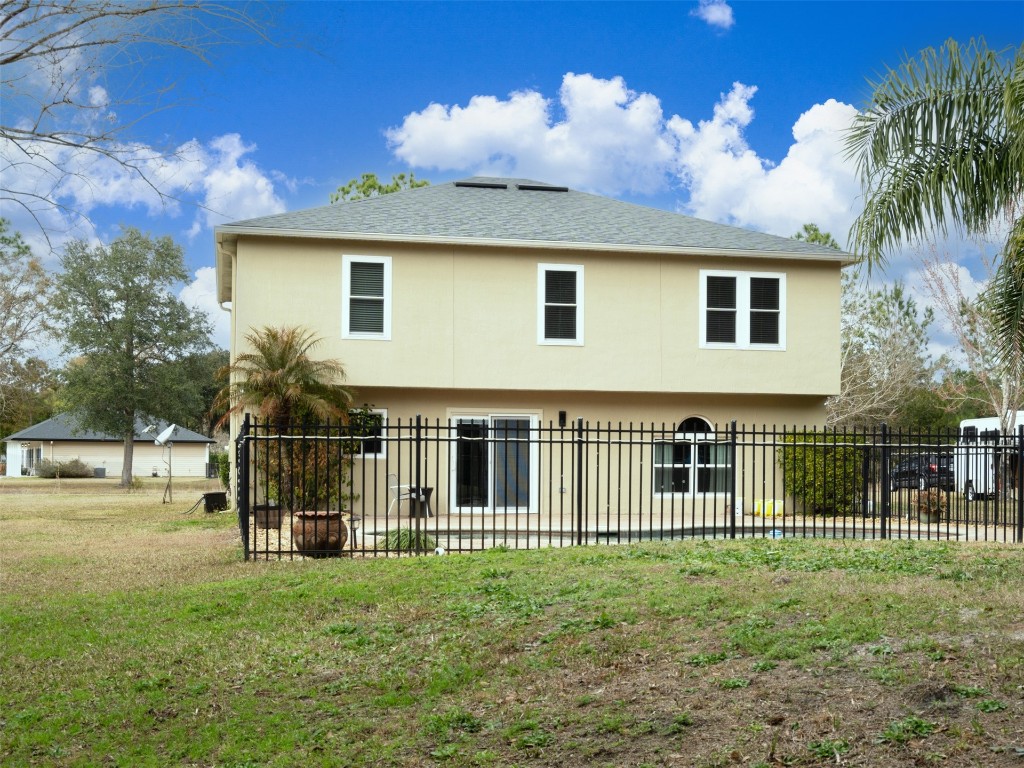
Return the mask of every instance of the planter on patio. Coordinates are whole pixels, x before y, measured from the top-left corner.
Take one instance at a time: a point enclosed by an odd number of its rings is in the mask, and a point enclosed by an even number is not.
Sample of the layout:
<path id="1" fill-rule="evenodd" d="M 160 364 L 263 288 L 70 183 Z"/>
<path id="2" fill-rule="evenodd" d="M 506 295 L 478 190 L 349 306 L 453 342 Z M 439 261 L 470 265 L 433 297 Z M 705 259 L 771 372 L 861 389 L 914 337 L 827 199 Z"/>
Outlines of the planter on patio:
<path id="1" fill-rule="evenodd" d="M 940 490 L 935 488 L 917 492 L 916 504 L 920 523 L 925 524 L 933 524 L 941 522 L 948 510 L 947 499 Z"/>
<path id="2" fill-rule="evenodd" d="M 348 538 L 348 528 L 343 519 L 344 511 L 306 511 L 293 513 L 292 538 L 294 548 L 306 557 L 336 557 L 341 555 Z"/>
<path id="3" fill-rule="evenodd" d="M 254 512 L 255 524 L 257 528 L 272 529 L 280 530 L 281 526 L 281 512 L 280 507 L 276 504 L 258 504 L 253 507 Z"/>

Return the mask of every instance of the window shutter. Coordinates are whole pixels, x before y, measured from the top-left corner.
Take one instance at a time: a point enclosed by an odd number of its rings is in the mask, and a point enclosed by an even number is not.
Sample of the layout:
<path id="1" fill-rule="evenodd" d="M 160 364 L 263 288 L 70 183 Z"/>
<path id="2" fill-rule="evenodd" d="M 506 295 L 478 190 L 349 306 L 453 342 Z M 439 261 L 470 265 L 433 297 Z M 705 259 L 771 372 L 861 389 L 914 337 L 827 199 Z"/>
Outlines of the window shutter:
<path id="1" fill-rule="evenodd" d="M 350 272 L 349 328 L 352 333 L 384 333 L 384 265 L 379 263 L 363 262 L 352 262 Z"/>
<path id="2" fill-rule="evenodd" d="M 780 291 L 779 280 L 775 278 L 751 278 L 750 293 L 751 310 L 750 315 L 750 341 L 754 344 L 779 344 Z"/>
<path id="3" fill-rule="evenodd" d="M 545 337 L 551 339 L 561 339 L 570 340 L 576 338 L 576 312 L 575 307 L 547 306 L 545 310 Z"/>
<path id="4" fill-rule="evenodd" d="M 351 296 L 356 297 L 384 297 L 384 265 L 379 263 L 359 262 L 352 262 L 351 267 Z"/>
<path id="5" fill-rule="evenodd" d="M 706 341 L 710 343 L 736 343 L 736 278 L 724 276 L 708 276 L 706 288 L 707 292 L 706 331 Z"/>
<path id="6" fill-rule="evenodd" d="M 545 274 L 545 301 L 549 304 L 576 304 L 576 273 L 572 271 L 564 271 L 548 270 Z"/>
<path id="7" fill-rule="evenodd" d="M 545 326 L 544 336 L 548 339 L 572 340 L 577 338 L 577 273 L 573 271 L 547 270 L 545 274 L 545 306 L 544 310 Z"/>

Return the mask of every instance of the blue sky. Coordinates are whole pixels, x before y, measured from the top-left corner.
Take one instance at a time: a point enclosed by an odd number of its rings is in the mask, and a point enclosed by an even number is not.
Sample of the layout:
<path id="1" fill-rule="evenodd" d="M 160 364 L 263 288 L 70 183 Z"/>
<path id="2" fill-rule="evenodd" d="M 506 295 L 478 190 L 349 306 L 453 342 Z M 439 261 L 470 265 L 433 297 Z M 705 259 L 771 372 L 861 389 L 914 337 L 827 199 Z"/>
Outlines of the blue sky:
<path id="1" fill-rule="evenodd" d="M 227 315 L 218 311 L 212 294 L 213 230 L 217 223 L 324 204 L 336 186 L 368 170 L 385 177 L 408 170 L 435 183 L 484 172 L 524 176 L 773 233 L 791 236 L 803 222 L 816 222 L 845 244 L 846 231 L 859 209 L 854 171 L 838 152 L 841 131 L 868 95 L 866 79 L 927 46 L 983 35 L 993 49 L 1020 44 L 1024 33 L 1024 2 L 732 2 L 275 3 L 277 46 L 229 46 L 218 52 L 212 66 L 165 54 L 142 65 L 106 73 L 96 82 L 114 99 L 126 83 L 160 85 L 174 81 L 173 108 L 146 117 L 132 129 L 131 139 L 155 151 L 178 150 L 174 162 L 151 166 L 174 201 L 162 203 L 147 187 L 109 167 L 92 165 L 83 171 L 91 183 L 61 186 L 61 201 L 89 214 L 74 224 L 43 216 L 54 244 L 69 236 L 110 240 L 122 223 L 173 236 L 184 246 L 193 282 L 181 288 L 183 297 L 216 320 L 218 343 L 226 344 Z M 966 281 L 975 284 L 984 274 L 971 260 L 971 245 L 951 248 Z M 42 238 L 23 212 L 9 206 L 0 209 L 42 251 Z M 915 260 L 911 255 L 896 258 L 886 276 L 915 278 Z"/>

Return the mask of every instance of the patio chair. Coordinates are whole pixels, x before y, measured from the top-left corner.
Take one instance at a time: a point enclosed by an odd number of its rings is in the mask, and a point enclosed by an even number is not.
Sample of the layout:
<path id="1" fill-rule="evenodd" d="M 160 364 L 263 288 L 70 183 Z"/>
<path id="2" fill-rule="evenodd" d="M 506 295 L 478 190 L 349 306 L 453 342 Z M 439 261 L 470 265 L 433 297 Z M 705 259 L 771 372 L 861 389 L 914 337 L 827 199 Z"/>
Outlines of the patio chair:
<path id="1" fill-rule="evenodd" d="M 412 485 L 400 485 L 397 474 L 392 473 L 387 476 L 389 492 L 391 497 L 387 513 L 390 516 L 392 509 L 398 506 L 400 511 L 400 505 L 403 500 L 411 500 L 417 497 Z"/>

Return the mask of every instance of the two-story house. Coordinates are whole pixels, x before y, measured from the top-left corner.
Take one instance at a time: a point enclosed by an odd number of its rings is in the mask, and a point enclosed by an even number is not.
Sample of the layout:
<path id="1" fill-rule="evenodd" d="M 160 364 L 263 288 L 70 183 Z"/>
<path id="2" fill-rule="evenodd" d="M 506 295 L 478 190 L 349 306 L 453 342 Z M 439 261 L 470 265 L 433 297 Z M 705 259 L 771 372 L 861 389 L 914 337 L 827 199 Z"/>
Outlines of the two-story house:
<path id="1" fill-rule="evenodd" d="M 727 226 L 534 181 L 477 177 L 372 198 L 236 222 L 216 228 L 218 299 L 231 305 L 231 354 L 238 354 L 248 330 L 267 325 L 302 325 L 324 337 L 319 353 L 343 361 L 360 401 L 371 404 L 387 420 L 422 417 L 452 423 L 467 437 L 476 430 L 517 434 L 535 425 L 568 421 L 656 423 L 683 434 L 706 433 L 716 424 L 821 425 L 826 397 L 838 392 L 840 375 L 840 270 L 850 255 L 823 246 Z M 664 470 L 656 488 L 665 492 L 701 490 L 714 481 L 714 456 L 702 473 L 696 459 L 666 450 L 653 459 Z M 483 457 L 491 466 L 523 457 Z M 452 487 L 465 488 L 471 478 L 453 478 Z"/>

